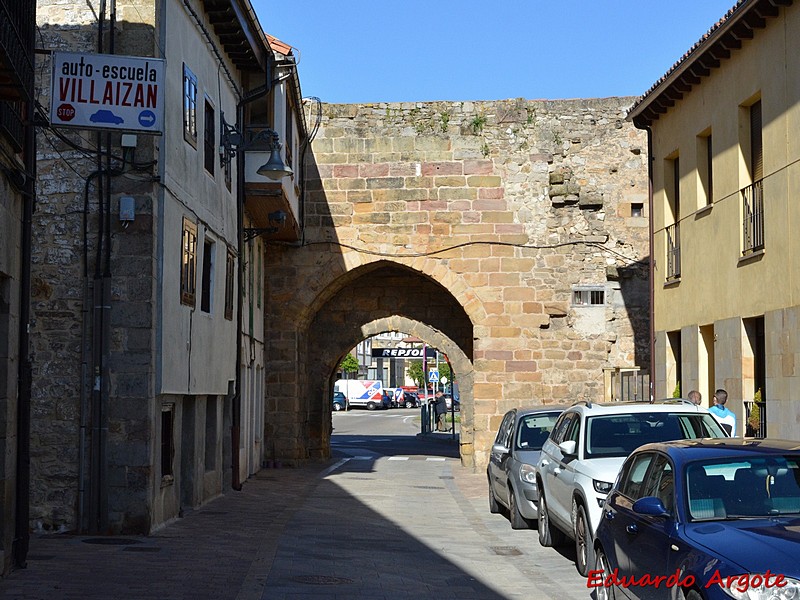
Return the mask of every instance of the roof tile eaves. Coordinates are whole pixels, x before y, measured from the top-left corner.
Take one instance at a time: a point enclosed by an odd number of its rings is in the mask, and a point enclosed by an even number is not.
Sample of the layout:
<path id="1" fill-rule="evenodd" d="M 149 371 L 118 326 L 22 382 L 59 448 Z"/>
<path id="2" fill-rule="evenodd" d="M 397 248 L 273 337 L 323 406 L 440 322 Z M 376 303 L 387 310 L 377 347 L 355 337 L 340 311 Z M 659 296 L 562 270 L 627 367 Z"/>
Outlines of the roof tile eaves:
<path id="1" fill-rule="evenodd" d="M 728 22 L 739 9 L 743 5 L 750 0 L 737 0 L 736 4 L 719 20 L 696 42 L 691 47 L 681 58 L 676 61 L 668 71 L 661 77 L 642 95 L 637 99 L 629 110 L 629 114 L 635 110 L 640 105 L 682 65 L 690 59 L 694 53 L 698 51 L 715 32 Z"/>

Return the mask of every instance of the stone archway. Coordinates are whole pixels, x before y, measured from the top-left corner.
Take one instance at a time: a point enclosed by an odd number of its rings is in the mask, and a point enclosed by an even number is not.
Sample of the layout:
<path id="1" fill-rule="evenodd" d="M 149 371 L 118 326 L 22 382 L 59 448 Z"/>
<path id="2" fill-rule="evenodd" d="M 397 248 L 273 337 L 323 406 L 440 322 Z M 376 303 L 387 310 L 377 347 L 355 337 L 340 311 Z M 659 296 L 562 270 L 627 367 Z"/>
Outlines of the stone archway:
<path id="1" fill-rule="evenodd" d="M 417 336 L 446 353 L 459 379 L 464 404 L 462 450 L 465 463 L 471 464 L 472 433 L 473 325 L 463 308 L 449 291 L 431 278 L 402 265 L 386 261 L 379 261 L 351 272 L 349 276 L 332 284 L 336 290 L 318 309 L 300 337 L 306 341 L 302 374 L 307 402 L 308 449 L 311 456 L 328 456 L 330 434 L 330 401 L 333 374 L 343 354 L 368 337 L 386 331 L 400 331 Z"/>

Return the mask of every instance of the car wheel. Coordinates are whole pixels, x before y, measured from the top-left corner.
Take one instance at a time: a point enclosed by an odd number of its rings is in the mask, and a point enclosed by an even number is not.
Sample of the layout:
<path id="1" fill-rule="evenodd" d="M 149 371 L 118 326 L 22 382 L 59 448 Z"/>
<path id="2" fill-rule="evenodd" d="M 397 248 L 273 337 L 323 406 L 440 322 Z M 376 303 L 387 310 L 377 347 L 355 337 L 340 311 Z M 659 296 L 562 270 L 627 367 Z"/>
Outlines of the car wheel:
<path id="1" fill-rule="evenodd" d="M 497 501 L 492 488 L 491 482 L 489 482 L 489 507 L 490 513 L 495 514 L 500 513 L 500 507 Z"/>
<path id="2" fill-rule="evenodd" d="M 367 409 L 370 410 L 375 410 L 377 405 L 373 402 L 368 402 L 366 406 Z"/>
<path id="3" fill-rule="evenodd" d="M 530 529 L 531 525 L 530 521 L 522 516 L 519 510 L 514 490 L 509 482 L 508 486 L 509 492 L 509 518 L 512 529 L 517 530 L 526 529 Z"/>
<path id="4" fill-rule="evenodd" d="M 590 567 L 595 561 L 591 532 L 589 530 L 589 525 L 584 506 L 573 500 L 573 506 L 572 510 L 574 517 L 574 535 L 576 547 L 576 565 L 577 569 L 582 576 L 587 576 Z"/>
<path id="5" fill-rule="evenodd" d="M 540 544 L 544 547 L 550 547 L 563 545 L 566 536 L 562 532 L 552 525 L 548 513 L 545 495 L 541 485 L 539 485 L 540 494 L 539 498 L 538 515 L 538 536 Z"/>
<path id="6" fill-rule="evenodd" d="M 609 565 L 608 560 L 601 546 L 596 551 L 595 569 L 601 572 L 603 582 L 605 582 L 611 574 L 611 569 Z M 615 600 L 615 592 L 613 586 L 605 587 L 603 584 L 595 588 L 596 592 L 596 600 Z"/>
<path id="7" fill-rule="evenodd" d="M 409 409 L 414 408 L 414 403 L 411 401 L 406 401 L 405 406 L 406 409 Z"/>
<path id="8" fill-rule="evenodd" d="M 334 403 L 333 405 L 333 409 L 336 411 L 341 411 L 345 408 L 340 404 L 338 403 Z"/>

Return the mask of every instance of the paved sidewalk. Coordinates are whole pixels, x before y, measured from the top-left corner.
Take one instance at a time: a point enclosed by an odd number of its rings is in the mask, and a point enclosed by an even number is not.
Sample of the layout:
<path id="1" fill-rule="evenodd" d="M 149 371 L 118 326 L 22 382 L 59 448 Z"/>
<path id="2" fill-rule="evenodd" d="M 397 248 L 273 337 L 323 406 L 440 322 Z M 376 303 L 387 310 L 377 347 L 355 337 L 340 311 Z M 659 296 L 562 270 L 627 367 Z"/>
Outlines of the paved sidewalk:
<path id="1" fill-rule="evenodd" d="M 539 546 L 535 531 L 512 531 L 506 517 L 488 513 L 485 475 L 468 472 L 454 457 L 382 456 L 368 451 L 343 449 L 337 459 L 300 468 L 266 470 L 246 482 L 242 491 L 226 494 L 148 537 L 98 538 L 118 545 L 90 543 L 91 537 L 63 535 L 32 538 L 29 566 L 0 582 L 0 599 L 193 599 L 271 600 L 330 599 L 451 599 L 472 600 L 589 598 L 589 593 L 569 557 Z"/>

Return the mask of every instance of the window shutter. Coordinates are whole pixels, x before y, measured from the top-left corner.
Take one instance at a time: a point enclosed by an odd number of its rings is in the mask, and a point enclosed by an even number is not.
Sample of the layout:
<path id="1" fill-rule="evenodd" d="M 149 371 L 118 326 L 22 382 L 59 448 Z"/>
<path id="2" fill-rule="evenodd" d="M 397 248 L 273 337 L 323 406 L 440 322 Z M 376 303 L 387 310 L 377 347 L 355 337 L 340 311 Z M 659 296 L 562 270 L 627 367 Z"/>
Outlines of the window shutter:
<path id="1" fill-rule="evenodd" d="M 763 152 L 762 129 L 762 118 L 761 101 L 759 100 L 750 107 L 750 126 L 751 148 L 751 175 L 754 182 L 761 180 L 763 177 Z"/>

